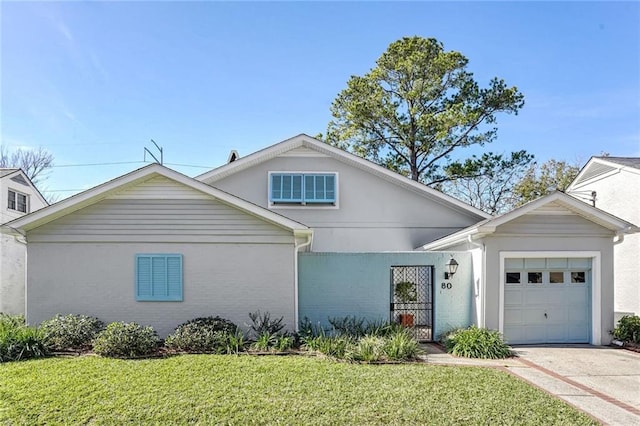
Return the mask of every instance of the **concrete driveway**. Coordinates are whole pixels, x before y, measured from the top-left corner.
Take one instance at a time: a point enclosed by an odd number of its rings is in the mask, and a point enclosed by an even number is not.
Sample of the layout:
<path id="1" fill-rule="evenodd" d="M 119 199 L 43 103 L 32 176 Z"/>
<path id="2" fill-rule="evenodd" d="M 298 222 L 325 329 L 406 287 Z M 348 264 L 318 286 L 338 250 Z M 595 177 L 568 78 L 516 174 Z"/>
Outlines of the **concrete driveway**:
<path id="1" fill-rule="evenodd" d="M 607 424 L 622 425 L 640 425 L 640 353 L 603 346 L 575 345 L 551 345 L 547 346 L 514 346 L 521 365 L 513 365 L 506 367 L 512 372 L 539 387 L 557 396 Z"/>

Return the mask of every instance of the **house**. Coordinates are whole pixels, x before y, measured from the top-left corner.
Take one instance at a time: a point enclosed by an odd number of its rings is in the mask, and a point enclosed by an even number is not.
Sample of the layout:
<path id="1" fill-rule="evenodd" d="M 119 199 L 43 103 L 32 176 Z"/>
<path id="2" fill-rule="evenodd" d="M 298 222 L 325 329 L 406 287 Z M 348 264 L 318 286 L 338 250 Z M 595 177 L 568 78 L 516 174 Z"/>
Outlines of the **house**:
<path id="1" fill-rule="evenodd" d="M 155 163 L 12 222 L 3 232 L 26 235 L 28 249 L 27 320 L 35 324 L 58 313 L 71 312 L 97 316 L 106 321 L 134 321 L 154 326 L 163 337 L 181 322 L 203 315 L 220 315 L 244 326 L 249 312 L 260 310 L 282 317 L 292 329 L 302 320 L 326 322 L 329 316 L 354 315 L 374 320 L 393 319 L 412 327 L 420 339 L 431 340 L 450 328 L 477 324 L 504 330 L 510 338 L 539 342 L 576 341 L 600 344 L 613 321 L 613 237 L 636 229 L 629 223 L 560 193 L 495 219 L 466 204 L 367 161 L 303 134 L 244 157 L 232 153 L 228 163 L 192 179 Z M 582 289 L 583 304 L 576 309 L 567 306 L 560 328 L 574 327 L 573 318 L 580 315 L 579 331 L 562 334 L 549 326 L 536 335 L 527 331 L 541 326 L 526 315 L 517 324 L 512 316 L 535 301 L 524 288 L 516 295 L 516 271 L 523 284 L 530 274 L 539 286 L 537 295 L 548 300 L 558 296 L 557 287 L 567 284 L 562 297 L 574 297 L 573 290 Z M 527 297 L 520 307 L 511 306 L 518 297 Z M 558 324 L 555 310 L 546 313 Z M 504 301 L 503 288 L 510 300 Z"/>
<path id="2" fill-rule="evenodd" d="M 0 238 L 0 312 L 12 314 L 25 314 L 25 296 L 24 291 L 26 256 L 26 246 L 23 238 L 16 238 L 2 234 Z M 20 168 L 0 168 L 0 225 L 42 208 L 49 205 L 28 177 Z"/>
<path id="3" fill-rule="evenodd" d="M 599 208 L 634 224 L 640 224 L 640 157 L 592 157 L 582 169 L 568 188 L 566 192 L 576 198 L 593 204 Z M 614 248 L 614 271 L 615 291 L 614 302 L 616 319 L 622 316 L 632 314 L 640 315 L 640 285 L 638 281 L 640 274 L 640 234 L 621 236 Z"/>

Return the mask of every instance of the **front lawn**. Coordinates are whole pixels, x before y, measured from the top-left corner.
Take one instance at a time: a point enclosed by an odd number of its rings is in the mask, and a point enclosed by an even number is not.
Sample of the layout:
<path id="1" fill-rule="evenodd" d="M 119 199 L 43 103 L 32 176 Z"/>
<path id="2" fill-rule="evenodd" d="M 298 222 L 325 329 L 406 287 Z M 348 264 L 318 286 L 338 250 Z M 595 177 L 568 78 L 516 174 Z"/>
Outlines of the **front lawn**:
<path id="1" fill-rule="evenodd" d="M 501 371 L 486 368 L 436 366 L 421 364 L 389 365 L 367 365 L 339 363 L 323 359 L 294 356 L 240 356 L 186 355 L 162 359 L 118 360 L 87 356 L 75 358 L 55 358 L 0 364 L 0 423 L 19 424 L 69 424 L 212 423 L 355 424 L 596 424 L 592 419 L 554 398 Z"/>

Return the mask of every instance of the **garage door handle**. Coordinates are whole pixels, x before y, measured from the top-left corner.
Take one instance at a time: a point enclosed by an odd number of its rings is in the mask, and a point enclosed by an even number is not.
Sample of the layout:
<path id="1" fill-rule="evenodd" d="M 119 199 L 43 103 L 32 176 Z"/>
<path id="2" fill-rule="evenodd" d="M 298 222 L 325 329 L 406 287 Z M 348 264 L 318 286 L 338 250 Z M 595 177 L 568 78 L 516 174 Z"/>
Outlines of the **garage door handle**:
<path id="1" fill-rule="evenodd" d="M 548 316 L 546 312 L 544 314 L 545 318 L 548 318 Z"/>

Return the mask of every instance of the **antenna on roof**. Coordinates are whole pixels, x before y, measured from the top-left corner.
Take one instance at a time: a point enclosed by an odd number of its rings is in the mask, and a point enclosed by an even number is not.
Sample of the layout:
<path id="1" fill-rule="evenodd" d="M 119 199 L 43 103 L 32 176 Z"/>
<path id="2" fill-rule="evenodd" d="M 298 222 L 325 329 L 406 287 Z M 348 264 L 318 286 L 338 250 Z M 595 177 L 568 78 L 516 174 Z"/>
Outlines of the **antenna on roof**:
<path id="1" fill-rule="evenodd" d="M 158 160 L 156 156 L 148 149 L 144 146 L 144 161 L 146 161 L 146 154 L 148 153 L 154 159 L 157 164 L 163 165 L 163 148 L 159 146 L 158 145 L 153 139 L 150 139 L 151 141 L 155 146 L 159 152 L 160 154 L 160 160 Z"/>

